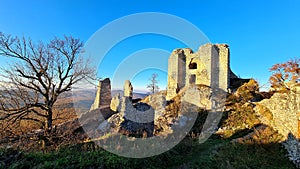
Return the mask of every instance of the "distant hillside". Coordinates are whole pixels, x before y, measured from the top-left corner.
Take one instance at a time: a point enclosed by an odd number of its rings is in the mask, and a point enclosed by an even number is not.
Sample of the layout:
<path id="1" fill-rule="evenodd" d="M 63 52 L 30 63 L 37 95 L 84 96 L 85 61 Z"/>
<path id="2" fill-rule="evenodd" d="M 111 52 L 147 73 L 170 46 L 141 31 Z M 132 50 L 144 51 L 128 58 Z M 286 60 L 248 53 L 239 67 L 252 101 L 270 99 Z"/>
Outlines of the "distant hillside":
<path id="1" fill-rule="evenodd" d="M 133 99 L 138 99 L 138 98 L 142 99 L 146 97 L 147 96 L 149 95 L 145 93 L 143 93 L 133 92 Z M 123 96 L 123 90 L 112 90 L 111 94 L 112 92 L 112 97 L 118 94 L 119 92 L 120 96 Z"/>
<path id="2" fill-rule="evenodd" d="M 93 103 L 96 95 L 96 90 L 94 89 L 85 89 L 83 90 L 75 90 L 69 93 L 67 93 L 60 97 L 60 98 L 57 104 L 59 106 L 67 107 L 70 108 L 74 106 L 77 110 L 77 111 L 84 112 L 88 111 Z M 133 99 L 141 98 L 142 99 L 148 95 L 144 93 L 137 93 L 133 92 Z M 112 93 L 112 97 L 120 93 L 120 96 L 123 96 L 123 91 L 121 90 L 112 90 L 111 95 Z"/>

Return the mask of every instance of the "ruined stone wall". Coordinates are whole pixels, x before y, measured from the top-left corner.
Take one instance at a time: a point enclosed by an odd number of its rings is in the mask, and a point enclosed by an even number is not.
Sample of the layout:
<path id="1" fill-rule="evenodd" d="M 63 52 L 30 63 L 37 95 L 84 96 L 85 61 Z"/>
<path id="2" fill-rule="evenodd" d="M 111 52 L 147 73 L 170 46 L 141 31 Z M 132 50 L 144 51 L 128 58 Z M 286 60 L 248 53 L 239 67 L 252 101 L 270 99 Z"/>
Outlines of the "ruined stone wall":
<path id="1" fill-rule="evenodd" d="M 198 51 L 199 52 L 188 54 L 187 57 L 186 76 L 186 84 L 201 84 L 205 85 L 210 86 L 211 76 L 210 78 L 211 62 L 211 51 L 210 44 L 206 44 L 206 45 L 201 46 Z M 191 65 L 196 63 L 197 67 L 196 69 L 191 69 Z M 192 83 L 191 78 L 194 74 L 196 77 L 195 82 L 193 82 Z"/>
<path id="2" fill-rule="evenodd" d="M 155 110 L 150 106 L 144 103 L 137 103 L 133 106 L 132 99 L 132 95 L 133 87 L 130 81 L 126 79 L 124 86 L 124 96 L 120 98 L 120 94 L 112 98 L 110 109 L 118 113 L 114 115 L 108 120 L 110 123 L 114 123 L 115 127 L 119 129 L 116 130 L 123 132 L 127 132 L 131 134 L 141 134 L 146 131 L 148 137 L 152 136 L 154 131 L 154 122 Z"/>
<path id="3" fill-rule="evenodd" d="M 214 88 L 219 88 L 225 91 L 228 89 L 230 80 L 229 55 L 229 50 L 228 45 L 224 44 L 206 44 L 201 46 L 195 54 L 190 48 L 182 49 L 177 49 L 173 51 L 169 59 L 168 76 L 168 81 L 167 100 L 172 99 L 177 94 L 178 90 L 183 88 L 185 86 L 192 84 L 200 84 L 213 87 Z M 184 71 L 182 68 L 185 66 Z"/>
<path id="4" fill-rule="evenodd" d="M 121 102 L 120 113 L 124 115 L 124 119 L 125 118 L 128 120 L 139 123 L 146 123 L 153 122 L 154 118 L 154 109 L 151 108 L 147 110 L 143 111 L 141 111 L 133 107 L 131 100 L 127 97 L 123 96 Z"/>
<path id="5" fill-rule="evenodd" d="M 177 49 L 175 50 L 174 50 L 168 60 L 168 86 L 167 91 L 168 89 L 169 96 L 174 97 L 177 93 L 179 89 L 185 86 L 185 73 L 186 67 L 185 69 L 186 60 L 184 52 L 182 49 Z"/>
<path id="6" fill-rule="evenodd" d="M 133 93 L 133 87 L 130 81 L 128 80 L 125 81 L 124 90 L 124 96 L 129 97 L 131 99 L 132 99 Z"/>
<path id="7" fill-rule="evenodd" d="M 111 87 L 110 80 L 111 79 L 107 78 L 99 82 L 98 87 L 96 95 L 95 100 L 90 109 L 91 110 L 92 110 L 105 107 L 109 107 L 112 98 L 111 97 Z"/>
<path id="8" fill-rule="evenodd" d="M 223 91 L 227 91 L 227 90 L 230 85 L 230 73 L 231 75 L 230 66 L 230 52 L 228 46 L 229 45 L 223 44 L 215 45 L 216 48 L 217 46 L 219 53 L 218 51 L 219 55 L 219 88 L 225 90 Z M 227 78 L 224 78 L 225 77 Z"/>

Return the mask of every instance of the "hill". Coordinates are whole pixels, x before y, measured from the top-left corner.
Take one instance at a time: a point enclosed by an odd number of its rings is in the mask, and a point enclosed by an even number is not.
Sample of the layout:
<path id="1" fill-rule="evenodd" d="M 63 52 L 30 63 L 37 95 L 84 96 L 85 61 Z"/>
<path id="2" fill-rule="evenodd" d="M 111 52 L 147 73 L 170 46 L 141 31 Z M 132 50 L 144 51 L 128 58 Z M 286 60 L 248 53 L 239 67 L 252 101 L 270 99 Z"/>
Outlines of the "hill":
<path id="1" fill-rule="evenodd" d="M 86 89 L 82 90 L 73 90 L 73 91 L 63 95 L 58 101 L 57 105 L 60 107 L 66 107 L 70 108 L 74 107 L 79 113 L 80 114 L 90 110 L 90 108 L 94 101 L 96 93 L 96 90 L 94 89 Z M 149 94 L 133 92 L 133 99 L 141 99 L 147 96 Z M 119 93 L 121 97 L 123 95 L 123 91 L 121 90 L 112 90 L 111 93 L 112 96 L 118 95 Z"/>
<path id="2" fill-rule="evenodd" d="M 27 138 L 23 136 L 22 145 L 20 139 L 12 144 L 2 144 L 1 155 L 1 163 L 0 167 L 17 168 L 25 168 L 34 166 L 38 168 L 225 168 L 295 168 L 292 162 L 290 162 L 287 156 L 288 152 L 281 144 L 285 137 L 271 125 L 264 124 L 260 116 L 254 111 L 255 103 L 265 99 L 269 99 L 274 95 L 271 93 L 258 92 L 258 84 L 253 80 L 243 85 L 234 93 L 228 94 L 226 101 L 225 110 L 223 113 L 218 132 L 214 133 L 208 140 L 201 144 L 199 142 L 199 136 L 205 120 L 209 112 L 202 109 L 197 111 L 197 118 L 192 128 L 182 141 L 173 148 L 166 152 L 159 155 L 141 159 L 137 159 L 121 157 L 106 151 L 87 136 L 77 119 L 57 126 L 56 133 L 44 154 L 40 152 L 40 149 L 37 136 Z M 163 130 L 177 124 L 171 120 L 181 114 L 178 111 L 185 88 L 172 100 L 167 103 L 165 117 L 161 126 L 156 126 L 156 130 Z M 121 140 L 124 136 L 117 136 L 108 134 L 103 137 L 98 139 L 108 142 L 114 138 Z M 80 103 L 86 96 L 92 94 L 85 91 L 75 93 L 82 98 L 77 98 Z M 92 111 L 86 114 L 92 116 L 94 120 L 98 120 L 99 111 Z M 141 100 L 145 103 L 151 104 L 151 96 Z M 272 117 L 266 112 L 261 112 L 264 117 Z M 206 88 L 205 86 L 197 86 L 202 90 Z M 93 124 L 88 121 L 85 124 Z M 13 147 L 19 147 L 19 149 L 11 148 Z M 122 149 L 122 145 L 117 148 Z M 33 148 L 28 151 L 28 147 Z"/>

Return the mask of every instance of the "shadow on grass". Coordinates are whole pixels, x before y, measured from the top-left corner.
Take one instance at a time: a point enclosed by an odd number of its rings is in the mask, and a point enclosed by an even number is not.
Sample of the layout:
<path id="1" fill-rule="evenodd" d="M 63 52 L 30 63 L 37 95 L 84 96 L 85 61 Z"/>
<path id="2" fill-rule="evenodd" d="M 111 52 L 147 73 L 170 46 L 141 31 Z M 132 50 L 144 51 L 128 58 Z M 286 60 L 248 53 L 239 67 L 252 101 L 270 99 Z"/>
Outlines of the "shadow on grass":
<path id="1" fill-rule="evenodd" d="M 162 154 L 156 156 L 140 159 L 127 158 L 118 156 L 108 152 L 98 147 L 93 142 L 64 147 L 57 151 L 45 153 L 22 153 L 16 150 L 11 149 L 1 150 L 0 167 L 5 168 L 88 168 L 159 168 L 230 168 L 294 168 L 293 164 L 285 157 L 286 152 L 280 144 L 248 144 L 232 143 L 227 140 L 215 139 L 218 137 L 214 136 L 202 144 L 199 144 L 197 139 L 193 139 L 188 137 L 183 140 L 176 146 L 172 149 Z M 14 158 L 8 159 L 11 157 L 16 157 Z"/>

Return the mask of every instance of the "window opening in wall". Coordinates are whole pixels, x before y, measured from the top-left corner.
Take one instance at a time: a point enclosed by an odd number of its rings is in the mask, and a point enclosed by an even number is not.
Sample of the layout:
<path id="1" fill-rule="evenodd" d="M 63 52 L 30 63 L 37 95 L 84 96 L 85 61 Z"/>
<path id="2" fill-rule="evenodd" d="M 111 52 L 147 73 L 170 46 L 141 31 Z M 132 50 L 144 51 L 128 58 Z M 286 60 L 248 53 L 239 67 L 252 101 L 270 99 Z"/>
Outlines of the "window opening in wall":
<path id="1" fill-rule="evenodd" d="M 197 63 L 194 62 L 192 63 L 189 64 L 189 69 L 197 69 Z"/>

